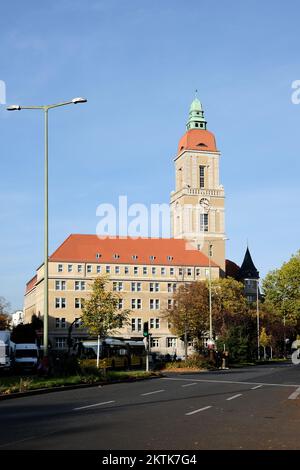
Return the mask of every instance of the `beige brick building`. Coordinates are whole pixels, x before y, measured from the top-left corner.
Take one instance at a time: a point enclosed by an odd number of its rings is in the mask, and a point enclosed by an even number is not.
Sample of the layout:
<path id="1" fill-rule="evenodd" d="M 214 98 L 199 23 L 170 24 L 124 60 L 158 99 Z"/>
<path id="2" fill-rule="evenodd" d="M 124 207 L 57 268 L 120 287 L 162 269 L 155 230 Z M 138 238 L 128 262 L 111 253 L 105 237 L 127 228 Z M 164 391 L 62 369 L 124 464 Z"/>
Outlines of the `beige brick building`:
<path id="1" fill-rule="evenodd" d="M 68 327 L 76 319 L 71 337 L 86 338 L 88 334 L 80 327 L 81 301 L 89 295 L 93 281 L 98 275 L 105 274 L 109 275 L 109 288 L 121 293 L 120 309 L 130 309 L 130 322 L 116 333 L 117 337 L 142 339 L 144 321 L 148 321 L 151 335 L 151 350 L 158 353 L 183 355 L 183 344 L 170 330 L 165 314 L 172 304 L 173 291 L 182 283 L 208 279 L 210 273 L 213 280 L 223 274 L 225 264 L 224 192 L 219 183 L 219 153 L 216 148 L 215 139 L 212 133 L 207 131 L 200 102 L 196 98 L 192 103 L 186 133 L 180 141 L 175 161 L 176 187 L 171 196 L 171 222 L 174 238 L 169 239 L 157 238 L 140 238 L 136 239 L 119 237 L 99 238 L 95 235 L 70 235 L 49 258 L 49 339 L 53 348 L 62 349 L 66 348 Z M 24 308 L 26 321 L 30 321 L 33 314 L 43 317 L 43 265 L 37 269 L 36 276 L 27 283 Z"/>

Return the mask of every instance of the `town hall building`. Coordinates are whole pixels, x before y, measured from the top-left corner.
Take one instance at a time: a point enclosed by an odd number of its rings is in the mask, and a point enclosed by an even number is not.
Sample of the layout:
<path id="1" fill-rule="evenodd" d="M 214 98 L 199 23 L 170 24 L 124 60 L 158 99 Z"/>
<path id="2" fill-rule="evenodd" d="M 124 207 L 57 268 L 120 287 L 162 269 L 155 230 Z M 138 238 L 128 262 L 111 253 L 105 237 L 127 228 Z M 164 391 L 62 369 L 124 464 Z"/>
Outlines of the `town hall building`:
<path id="1" fill-rule="evenodd" d="M 224 189 L 220 182 L 219 175 L 220 153 L 217 147 L 215 136 L 208 130 L 201 103 L 196 97 L 191 104 L 185 133 L 179 142 L 177 152 L 174 158 L 175 180 L 175 189 L 171 194 L 170 202 L 172 238 L 146 238 L 112 237 L 100 238 L 96 235 L 71 234 L 49 258 L 49 341 L 53 348 L 64 350 L 67 346 L 68 327 L 74 322 L 72 337 L 79 339 L 88 338 L 88 333 L 80 327 L 80 321 L 82 300 L 90 295 L 93 280 L 98 276 L 104 274 L 109 275 L 109 289 L 121 293 L 119 309 L 130 309 L 130 321 L 116 333 L 117 338 L 142 339 L 144 321 L 148 321 L 151 335 L 151 350 L 156 353 L 183 356 L 184 343 L 174 335 L 166 318 L 166 311 L 172 307 L 173 293 L 181 283 L 218 278 L 226 275 L 225 256 L 225 222 Z M 26 286 L 24 309 L 26 322 L 30 322 L 33 313 L 43 319 L 43 295 L 44 269 L 42 264 Z"/>

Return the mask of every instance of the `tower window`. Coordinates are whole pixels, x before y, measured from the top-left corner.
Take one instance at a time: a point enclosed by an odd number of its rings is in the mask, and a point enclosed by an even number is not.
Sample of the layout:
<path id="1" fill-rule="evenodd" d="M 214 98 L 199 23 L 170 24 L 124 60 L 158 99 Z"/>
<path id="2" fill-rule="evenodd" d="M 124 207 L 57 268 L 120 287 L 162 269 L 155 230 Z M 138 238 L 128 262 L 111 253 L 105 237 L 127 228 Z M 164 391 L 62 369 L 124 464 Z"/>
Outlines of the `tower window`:
<path id="1" fill-rule="evenodd" d="M 208 232 L 208 214 L 200 214 L 200 231 L 203 232 Z"/>
<path id="2" fill-rule="evenodd" d="M 199 177 L 200 188 L 204 188 L 205 182 L 205 166 L 200 165 L 199 169 L 200 179 Z"/>
<path id="3" fill-rule="evenodd" d="M 198 123 L 195 123 L 195 127 L 198 127 Z"/>

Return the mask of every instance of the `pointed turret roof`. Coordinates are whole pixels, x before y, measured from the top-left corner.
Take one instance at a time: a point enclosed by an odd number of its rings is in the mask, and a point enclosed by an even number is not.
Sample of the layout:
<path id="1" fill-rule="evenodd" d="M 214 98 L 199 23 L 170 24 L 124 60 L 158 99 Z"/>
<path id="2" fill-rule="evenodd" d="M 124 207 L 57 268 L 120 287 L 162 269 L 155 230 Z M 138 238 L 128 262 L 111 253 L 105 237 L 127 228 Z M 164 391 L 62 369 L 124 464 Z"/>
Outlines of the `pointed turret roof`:
<path id="1" fill-rule="evenodd" d="M 256 268 L 254 264 L 248 247 L 247 247 L 243 262 L 241 266 L 238 274 L 238 278 L 241 280 L 246 279 L 259 279 L 259 272 Z"/>

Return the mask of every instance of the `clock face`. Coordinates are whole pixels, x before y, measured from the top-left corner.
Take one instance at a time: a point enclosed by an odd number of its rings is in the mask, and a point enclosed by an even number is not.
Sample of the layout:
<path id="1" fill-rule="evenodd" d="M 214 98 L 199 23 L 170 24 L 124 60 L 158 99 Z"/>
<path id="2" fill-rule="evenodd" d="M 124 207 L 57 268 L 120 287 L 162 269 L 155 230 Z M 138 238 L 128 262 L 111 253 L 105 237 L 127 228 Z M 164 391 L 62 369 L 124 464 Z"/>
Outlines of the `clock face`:
<path id="1" fill-rule="evenodd" d="M 210 205 L 209 206 L 209 202 L 206 198 L 202 198 L 200 201 L 200 205 L 206 210 L 208 210 Z"/>

